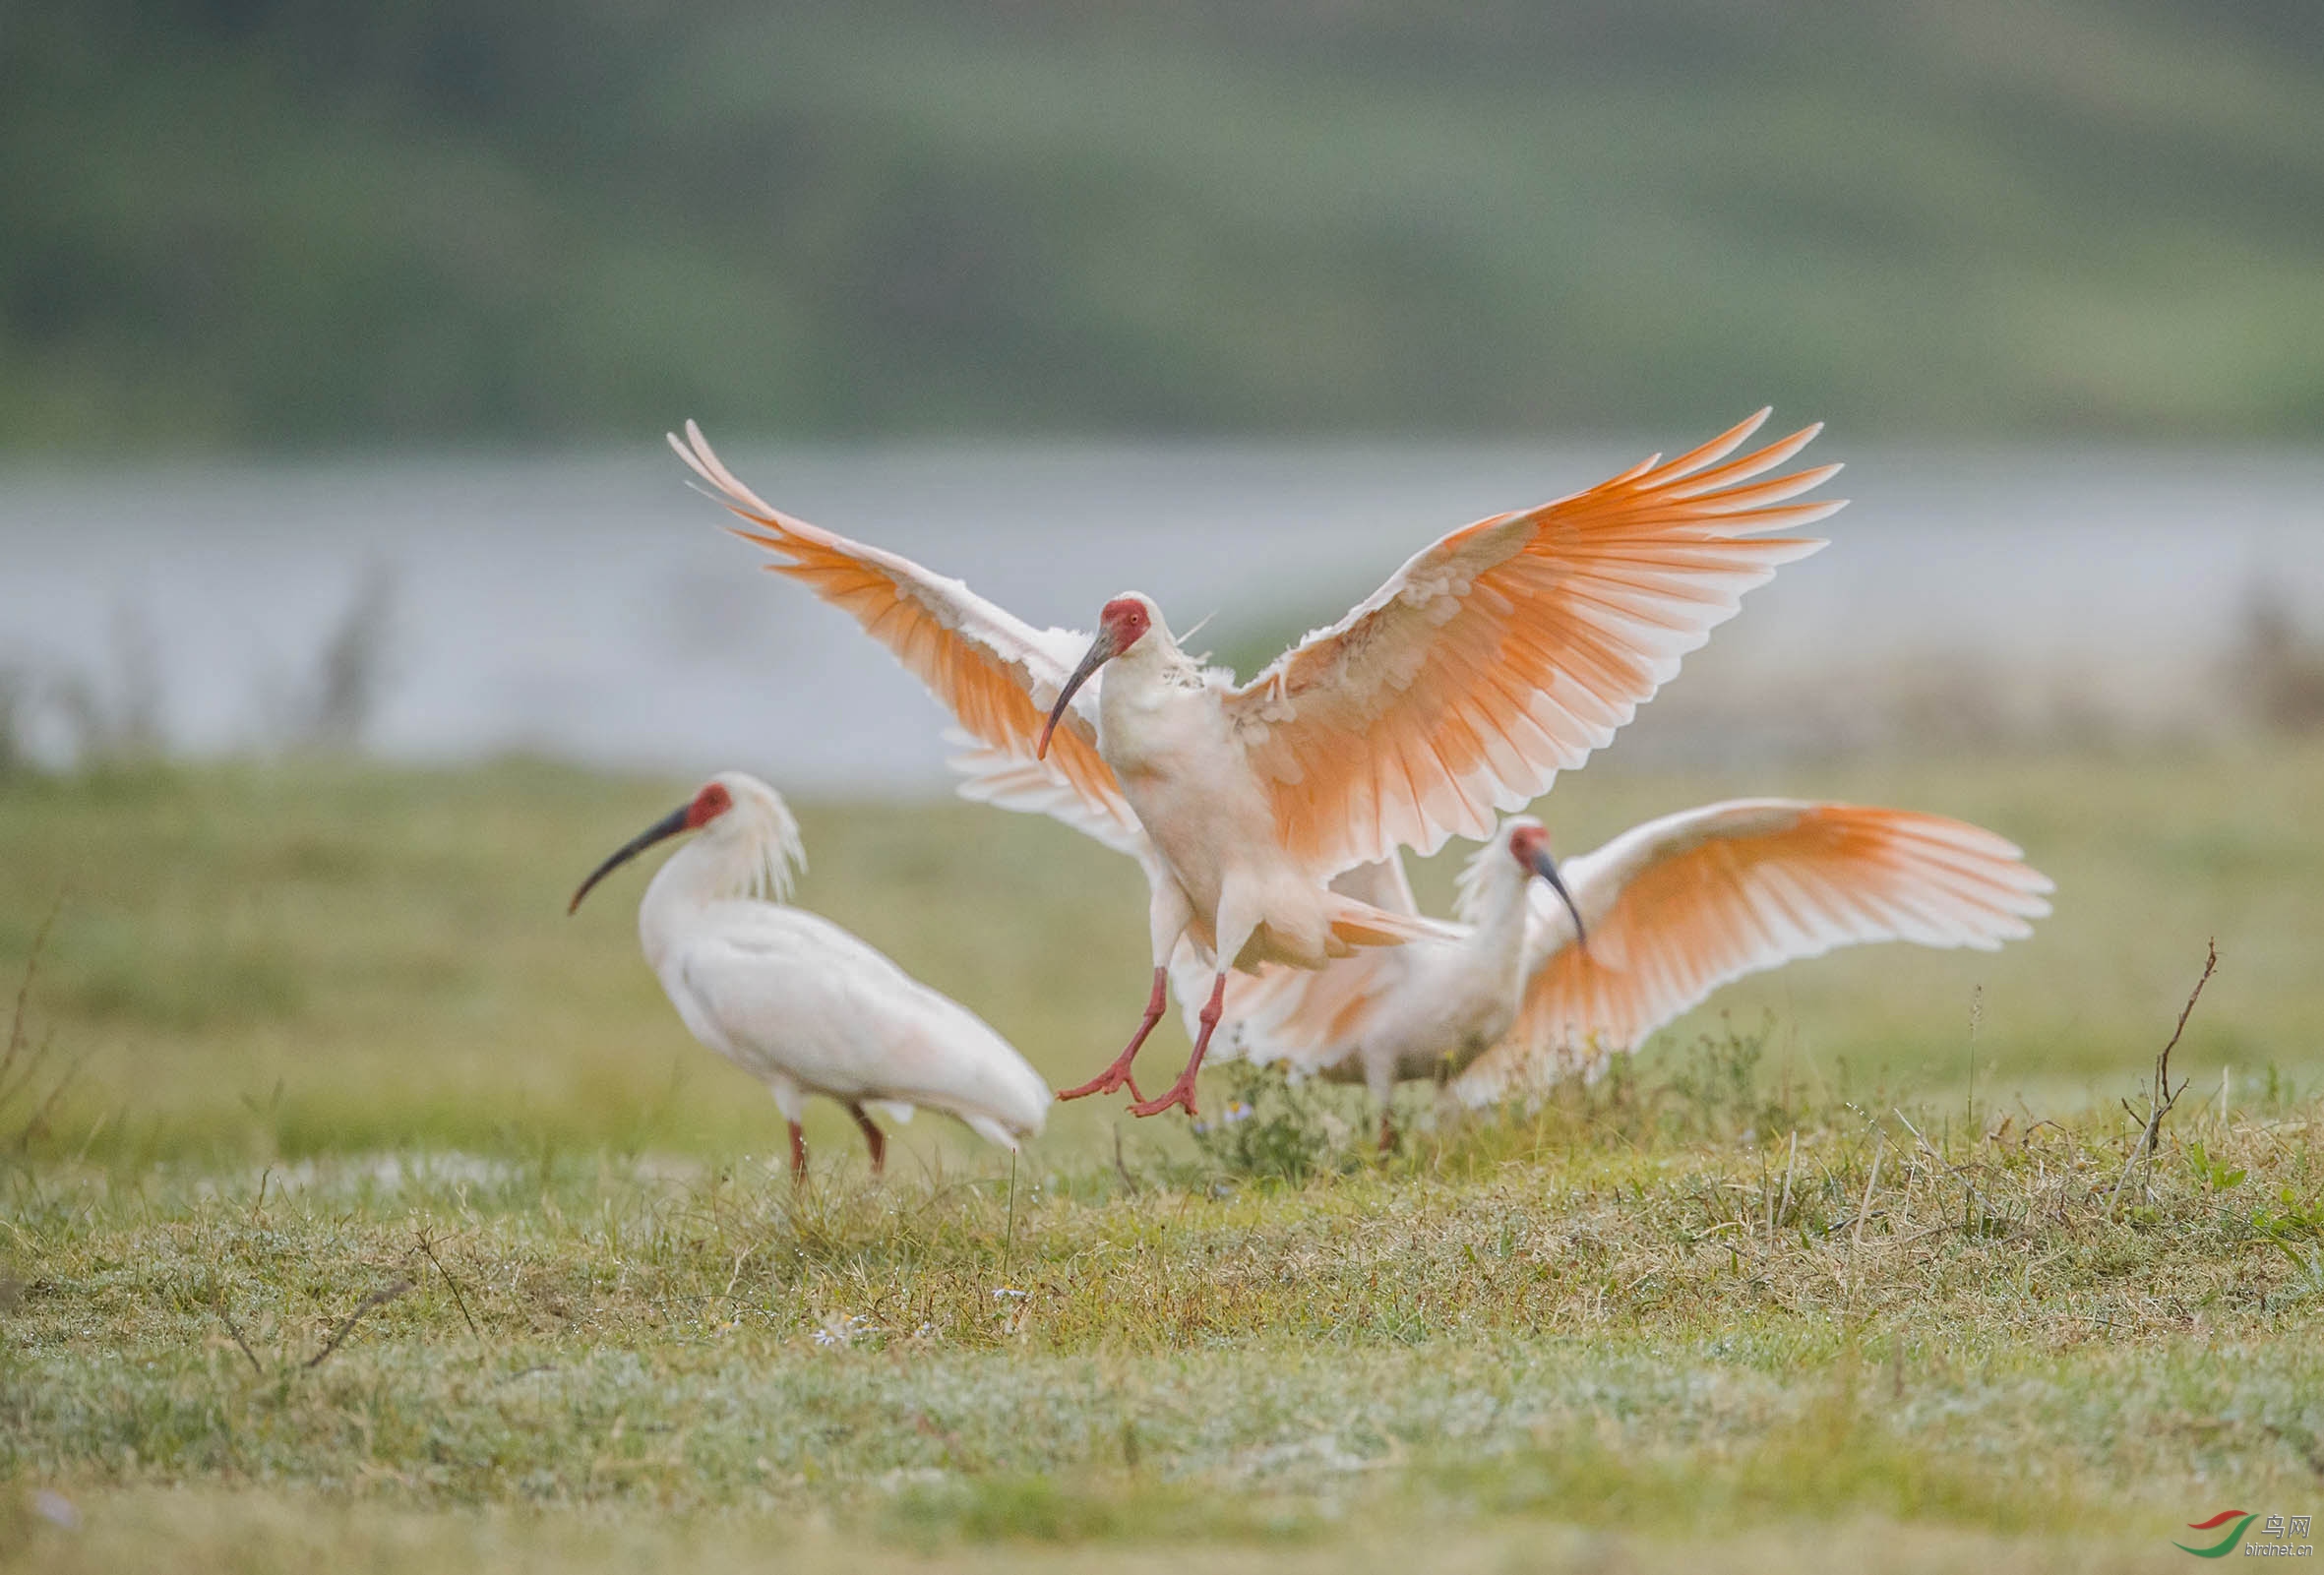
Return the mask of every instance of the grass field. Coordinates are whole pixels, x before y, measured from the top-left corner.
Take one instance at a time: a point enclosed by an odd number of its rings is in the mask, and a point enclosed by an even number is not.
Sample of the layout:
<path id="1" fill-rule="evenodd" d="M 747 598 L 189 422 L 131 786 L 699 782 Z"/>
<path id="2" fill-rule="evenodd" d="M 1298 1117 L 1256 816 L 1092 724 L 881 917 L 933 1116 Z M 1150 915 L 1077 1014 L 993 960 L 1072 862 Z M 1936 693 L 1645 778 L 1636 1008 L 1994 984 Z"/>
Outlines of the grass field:
<path id="1" fill-rule="evenodd" d="M 1734 1568 L 2174 1566 L 2171 1535 L 2225 1507 L 2302 1515 L 2324 1506 L 2324 1170 L 2317 1157 L 2324 993 L 2312 960 L 2324 924 L 2324 748 L 2277 743 L 2218 753 L 1998 758 L 1688 778 L 1583 772 L 1548 805 L 1554 834 L 1576 850 L 1647 815 L 1736 791 L 1794 791 L 1947 810 L 2006 831 L 2059 883 L 2056 915 L 1993 958 L 1878 948 L 1795 967 L 1727 995 L 1597 1090 L 1466 1121 L 1429 1120 L 1385 1162 L 1329 1143 L 1360 1113 L 1340 1096 L 1246 1087 L 1261 1114 L 1205 1137 L 1077 1105 L 1016 1165 L 924 1118 L 877 1189 L 839 1119 L 818 1118 L 816 1184 L 796 1196 L 775 1165 L 780 1121 L 758 1090 L 687 1041 L 635 951 L 632 876 L 562 916 L 573 882 L 683 790 L 519 763 L 440 775 L 308 764 L 169 769 L 0 782 L 0 961 L 19 975 L 52 910 L 24 1016 L 48 1058 L 0 1102 L 9 1148 L 0 1230 L 0 1558 L 28 1568 L 348 1568 L 1158 1567 L 1190 1544 L 1219 1567 L 1625 1568 L 1710 1556 Z M 801 807 L 813 863 L 802 896 L 978 1006 L 1056 1077 L 1109 1053 L 1134 1012 L 1144 961 L 1135 871 L 1047 824 L 960 806 Z M 2149 1169 L 2124 1174 L 2136 1101 L 2215 936 L 2221 959 L 2172 1061 L 2193 1082 Z M 1424 901 L 1442 902 L 1449 866 L 1423 872 Z"/>
<path id="2" fill-rule="evenodd" d="M 516 763 L 444 775 L 296 764 L 0 780 L 0 980 L 12 980 L 53 911 L 30 1010 L 81 1074 L 50 1121 L 49 1150 L 112 1162 L 271 1160 L 412 1146 L 491 1152 L 768 1152 L 781 1125 L 757 1086 L 689 1040 L 638 954 L 633 919 L 644 873 L 617 878 L 569 920 L 564 901 L 598 859 L 679 800 L 688 783 L 609 780 L 551 766 Z M 2216 937 L 2224 962 L 2180 1056 L 2213 1091 L 2225 1064 L 2248 1093 L 2324 1074 L 2324 982 L 2313 962 L 2324 922 L 2324 747 L 2274 745 L 2227 753 L 1999 758 L 1675 776 L 1593 769 L 1568 777 L 1543 807 L 1560 848 L 1577 852 L 1649 816 L 1740 792 L 1789 792 L 1939 810 L 2000 829 L 2059 883 L 2055 913 L 2030 942 L 1990 955 L 1875 947 L 1798 965 L 1731 989 L 1664 1039 L 1676 1050 L 1727 1016 L 1746 1028 L 1776 1013 L 1767 1070 L 1835 1093 L 1844 1072 L 1857 1092 L 1965 1095 L 1974 1047 L 1980 1098 L 2051 1108 L 2111 1101 L 2143 1067 Z M 1146 978 L 1142 881 L 1130 863 L 1043 820 L 945 803 L 800 808 L 811 861 L 798 900 L 845 924 L 980 1011 L 1056 1079 L 1076 1078 L 1111 1055 L 1135 1019 Z M 1116 1113 L 1084 1104 L 1060 1111 L 1045 1156 L 1107 1149 Z M 1420 873 L 1424 904 L 1445 912 L 1457 850 Z M 810 1131 L 832 1154 L 855 1140 L 844 1117 L 827 1111 Z M 1174 1021 L 1147 1053 L 1161 1065 L 1186 1050 Z M 950 1140 L 930 1121 L 902 1134 L 923 1153 Z M 1171 1146 L 1150 1122 L 1131 1124 L 1131 1141 Z"/>

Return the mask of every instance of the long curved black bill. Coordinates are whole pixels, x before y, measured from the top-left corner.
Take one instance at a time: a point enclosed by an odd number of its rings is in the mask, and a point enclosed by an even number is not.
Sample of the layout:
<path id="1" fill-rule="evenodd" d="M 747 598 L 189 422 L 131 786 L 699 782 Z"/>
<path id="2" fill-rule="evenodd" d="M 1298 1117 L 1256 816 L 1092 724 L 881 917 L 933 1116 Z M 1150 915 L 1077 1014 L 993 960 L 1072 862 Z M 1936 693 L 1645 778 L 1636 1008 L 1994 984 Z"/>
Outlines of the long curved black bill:
<path id="1" fill-rule="evenodd" d="M 1103 630 L 1094 638 L 1079 665 L 1066 683 L 1048 715 L 1036 749 L 1036 758 L 1043 758 L 1055 730 L 1075 694 L 1102 665 L 1116 653 L 1112 636 Z"/>
<path id="2" fill-rule="evenodd" d="M 1586 951 L 1587 947 L 1586 928 L 1578 909 L 1560 877 L 1546 846 L 1534 855 L 1531 868 L 1548 882 L 1566 906 L 1575 923 L 1577 943 Z"/>
<path id="3" fill-rule="evenodd" d="M 603 862 L 579 887 L 568 906 L 569 916 L 575 912 L 590 889 L 611 872 L 652 845 L 687 830 L 689 815 L 692 807 L 691 803 L 679 808 L 639 834 Z"/>

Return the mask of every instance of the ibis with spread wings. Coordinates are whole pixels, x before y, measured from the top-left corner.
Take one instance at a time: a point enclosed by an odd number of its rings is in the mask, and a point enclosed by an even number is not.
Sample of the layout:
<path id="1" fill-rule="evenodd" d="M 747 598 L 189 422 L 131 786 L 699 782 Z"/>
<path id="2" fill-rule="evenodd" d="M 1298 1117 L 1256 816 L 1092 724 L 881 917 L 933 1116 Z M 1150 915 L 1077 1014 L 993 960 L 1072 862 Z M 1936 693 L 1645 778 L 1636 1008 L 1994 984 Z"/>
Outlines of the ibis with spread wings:
<path id="1" fill-rule="evenodd" d="M 1743 799 L 1711 804 L 1653 819 L 1561 864 L 1564 886 L 1554 894 L 1531 877 L 1550 868 L 1540 822 L 1518 817 L 1472 858 L 1462 874 L 1456 934 L 1336 961 L 1318 973 L 1266 967 L 1230 988 L 1221 1052 L 1335 1080 L 1365 1082 L 1382 1106 L 1381 1146 L 1391 1140 L 1385 1106 L 1397 1080 L 1438 1080 L 1471 1107 L 1598 1071 L 1728 982 L 1841 947 L 1887 941 L 1988 950 L 2028 935 L 2053 885 L 2005 838 L 1962 820 L 1912 811 L 1804 800 Z M 1384 905 L 1413 910 L 1401 865 L 1392 859 L 1341 878 Z"/>
<path id="2" fill-rule="evenodd" d="M 1755 586 L 1822 542 L 1773 534 L 1828 516 L 1841 503 L 1801 499 L 1839 467 L 1780 471 L 1816 434 L 1812 427 L 1739 456 L 1766 412 L 1669 461 L 1655 455 L 1585 492 L 1464 526 L 1422 550 L 1339 623 L 1311 635 L 1247 684 L 1183 652 L 1153 599 L 1128 591 L 1102 606 L 1095 636 L 1034 627 L 909 560 L 780 514 L 732 475 L 692 423 L 671 444 L 785 573 L 852 615 L 932 691 L 978 745 L 1033 755 L 1045 794 L 1070 793 L 1089 818 L 1137 830 L 1149 847 L 1151 988 L 1140 1027 L 1111 1066 L 1065 1098 L 1130 1087 L 1137 1116 L 1194 1106 L 1194 1079 L 1222 1012 L 1229 973 L 1270 964 L 1310 970 L 1354 952 L 1446 934 L 1439 924 L 1333 888 L 1334 876 L 1406 847 L 1432 853 L 1452 835 L 1491 836 L 1497 812 L 1522 808 L 1610 738 Z M 1170 960 L 1183 939 L 1196 946 L 1211 973 L 1192 1057 L 1177 1083 L 1156 1099 L 1138 1099 L 1131 1062 L 1167 1006 Z"/>

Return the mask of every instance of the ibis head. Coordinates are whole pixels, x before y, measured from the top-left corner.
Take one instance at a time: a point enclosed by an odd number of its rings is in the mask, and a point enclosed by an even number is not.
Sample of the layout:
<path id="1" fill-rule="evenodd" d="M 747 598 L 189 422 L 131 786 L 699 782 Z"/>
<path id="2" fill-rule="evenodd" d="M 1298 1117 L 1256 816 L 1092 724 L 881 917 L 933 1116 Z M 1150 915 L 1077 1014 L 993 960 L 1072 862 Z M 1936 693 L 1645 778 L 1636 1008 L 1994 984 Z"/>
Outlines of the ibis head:
<path id="1" fill-rule="evenodd" d="M 1160 619 L 1153 601 L 1139 593 L 1126 593 L 1106 603 L 1100 614 L 1098 630 L 1078 666 L 1066 682 L 1048 715 L 1036 749 L 1037 758 L 1045 756 L 1052 734 L 1076 692 L 1107 662 L 1133 647 Z"/>
<path id="2" fill-rule="evenodd" d="M 1548 832 L 1537 822 L 1526 820 L 1515 824 L 1509 833 L 1508 846 L 1511 855 L 1521 867 L 1544 879 L 1556 892 L 1573 918 L 1577 941 L 1586 947 L 1587 941 L 1586 929 L 1579 911 L 1560 875 L 1551 852 Z"/>
<path id="3" fill-rule="evenodd" d="M 567 912 L 574 913 L 592 887 L 614 870 L 655 844 L 681 834 L 703 828 L 734 809 L 734 794 L 725 781 L 714 779 L 701 787 L 690 800 L 638 834 L 599 865 L 576 890 Z"/>

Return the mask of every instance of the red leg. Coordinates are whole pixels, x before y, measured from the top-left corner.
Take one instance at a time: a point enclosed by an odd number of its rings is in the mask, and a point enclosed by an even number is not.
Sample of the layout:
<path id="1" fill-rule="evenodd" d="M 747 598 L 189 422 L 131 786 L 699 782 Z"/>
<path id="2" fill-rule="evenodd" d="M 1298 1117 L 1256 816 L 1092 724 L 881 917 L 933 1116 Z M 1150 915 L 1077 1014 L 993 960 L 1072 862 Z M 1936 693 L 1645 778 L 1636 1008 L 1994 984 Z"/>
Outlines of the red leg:
<path id="1" fill-rule="evenodd" d="M 791 1157 L 791 1169 L 794 1185 L 804 1185 L 808 1178 L 808 1161 L 802 1125 L 792 1121 L 788 1123 Z"/>
<path id="2" fill-rule="evenodd" d="M 864 1134 L 870 1151 L 872 1176 L 876 1179 L 882 1176 L 884 1168 L 885 1146 L 885 1134 L 868 1116 L 859 1104 L 849 1104 L 847 1108 Z"/>
<path id="3" fill-rule="evenodd" d="M 1131 1065 L 1146 1040 L 1167 1009 L 1167 968 L 1158 966 L 1154 971 L 1151 993 L 1141 1024 L 1122 1054 L 1091 1082 L 1058 1093 L 1059 1100 L 1070 1100 L 1094 1094 L 1109 1093 L 1127 1085 L 1134 1099 L 1142 1097 L 1131 1073 Z"/>
<path id="4" fill-rule="evenodd" d="M 1389 1110 L 1383 1106 L 1380 1116 L 1378 1131 L 1377 1148 L 1378 1153 L 1384 1156 L 1393 1152 L 1396 1145 L 1395 1131 Z"/>
<path id="5" fill-rule="evenodd" d="M 1223 1012 L 1223 997 L 1227 976 L 1223 971 L 1217 975 L 1212 992 L 1198 1015 L 1199 1029 L 1192 1057 L 1179 1078 L 1165 1094 L 1156 1099 L 1133 1104 L 1130 1109 L 1132 1116 L 1146 1117 L 1158 1114 L 1174 1106 L 1183 1106 L 1190 1118 L 1195 1116 L 1194 1095 L 1195 1080 L 1213 1033 Z"/>

